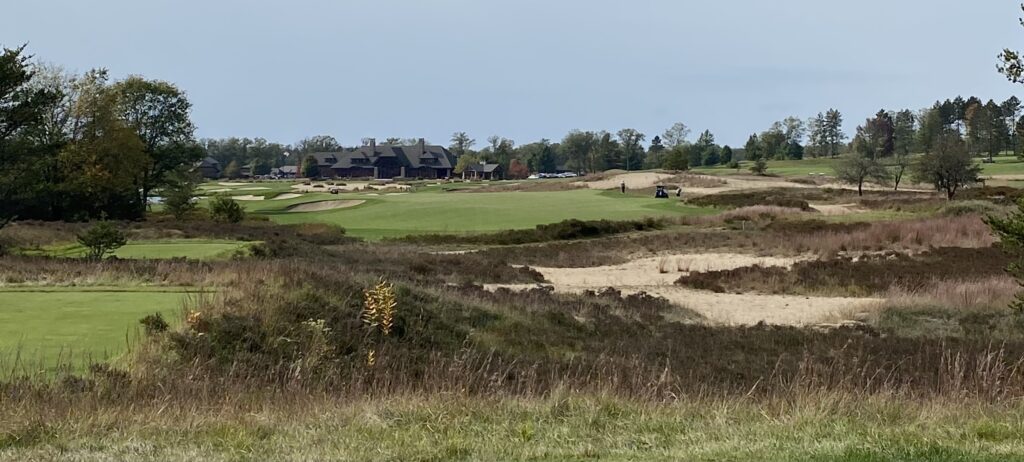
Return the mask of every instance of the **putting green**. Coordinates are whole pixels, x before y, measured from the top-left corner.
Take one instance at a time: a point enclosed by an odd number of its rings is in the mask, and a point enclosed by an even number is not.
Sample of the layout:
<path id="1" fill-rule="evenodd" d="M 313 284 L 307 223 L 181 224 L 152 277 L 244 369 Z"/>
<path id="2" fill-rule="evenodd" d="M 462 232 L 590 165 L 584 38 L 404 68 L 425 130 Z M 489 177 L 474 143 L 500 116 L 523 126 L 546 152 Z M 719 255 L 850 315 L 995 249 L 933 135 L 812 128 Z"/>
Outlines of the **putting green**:
<path id="1" fill-rule="evenodd" d="M 376 238 L 429 233 L 473 233 L 526 228 L 572 219 L 593 220 L 602 219 L 617 220 L 636 219 L 653 216 L 672 216 L 710 214 L 712 210 L 684 205 L 677 201 L 625 195 L 614 192 L 582 189 L 550 192 L 490 192 L 486 193 L 443 191 L 438 188 L 427 188 L 410 194 L 365 193 L 321 194 L 309 194 L 300 199 L 243 203 L 250 212 L 267 215 L 279 223 L 325 222 L 345 227 L 351 235 L 368 238 Z M 297 204 L 331 200 L 364 200 L 363 204 L 348 208 L 305 213 L 292 213 L 288 210 Z"/>
<path id="2" fill-rule="evenodd" d="M 88 360 L 106 360 L 124 352 L 128 344 L 136 340 L 141 330 L 139 320 L 149 314 L 159 313 L 172 325 L 179 319 L 182 305 L 189 296 L 185 289 L 177 288 L 152 289 L 92 288 L 0 288 L 0 361 L 8 368 L 16 356 L 20 358 L 20 365 L 29 370 L 48 369 L 64 363 L 79 366 Z"/>

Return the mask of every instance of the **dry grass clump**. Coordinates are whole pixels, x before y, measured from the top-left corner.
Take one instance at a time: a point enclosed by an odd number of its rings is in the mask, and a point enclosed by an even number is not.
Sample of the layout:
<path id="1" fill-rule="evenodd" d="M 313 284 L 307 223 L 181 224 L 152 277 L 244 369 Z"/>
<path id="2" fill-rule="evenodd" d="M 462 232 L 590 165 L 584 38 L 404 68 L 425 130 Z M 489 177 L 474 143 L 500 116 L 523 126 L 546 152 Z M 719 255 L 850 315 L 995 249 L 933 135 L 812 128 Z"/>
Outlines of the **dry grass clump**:
<path id="1" fill-rule="evenodd" d="M 997 310 L 1005 310 L 1021 290 L 1021 285 L 1007 275 L 1001 275 L 987 278 L 936 282 L 916 290 L 898 286 L 892 287 L 885 295 L 887 305 L 896 306 L 939 306 L 960 311 Z"/>
<path id="2" fill-rule="evenodd" d="M 679 220 L 685 224 L 703 226 L 729 224 L 745 222 L 753 224 L 760 224 L 767 223 L 781 219 L 798 219 L 815 215 L 813 213 L 797 208 L 768 205 L 755 205 L 733 209 L 714 215 L 687 217 Z"/>
<path id="3" fill-rule="evenodd" d="M 680 185 L 686 188 L 715 188 L 724 186 L 728 184 L 727 180 L 713 176 L 688 173 L 685 173 L 666 179 L 660 182 L 669 185 Z"/>
<path id="4" fill-rule="evenodd" d="M 84 230 L 86 226 L 80 223 L 55 223 L 36 221 L 17 221 L 0 228 L 0 240 L 7 246 L 14 248 L 30 248 L 35 249 L 45 246 L 59 243 L 74 242 L 77 234 Z"/>
<path id="5" fill-rule="evenodd" d="M 1009 308 L 1022 287 L 1007 275 L 967 280 L 937 282 L 916 290 L 894 287 L 886 294 L 886 300 L 870 313 L 868 320 L 884 332 L 905 337 L 922 336 L 965 336 L 985 338 L 1012 339 L 1024 338 L 1024 317 Z"/>
<path id="6" fill-rule="evenodd" d="M 977 214 L 950 217 L 884 222 L 873 222 L 869 224 L 838 224 L 827 226 L 820 226 L 813 223 L 789 222 L 776 229 L 785 233 L 765 235 L 765 245 L 788 248 L 802 252 L 806 251 L 829 257 L 845 251 L 917 251 L 932 248 L 948 247 L 981 248 L 992 246 L 998 240 Z M 808 228 L 810 232 L 800 232 L 800 226 Z"/>
<path id="7" fill-rule="evenodd" d="M 900 254 L 868 255 L 861 257 L 840 257 L 822 260 L 796 262 L 791 268 L 753 266 L 729 270 L 692 273 L 679 278 L 677 284 L 699 289 L 721 292 L 747 292 L 839 296 L 878 296 L 896 288 L 917 291 L 940 282 L 960 281 L 966 278 L 982 278 L 1002 276 L 1012 259 L 998 248 L 964 248 L 952 247 L 934 249 L 912 257 Z"/>

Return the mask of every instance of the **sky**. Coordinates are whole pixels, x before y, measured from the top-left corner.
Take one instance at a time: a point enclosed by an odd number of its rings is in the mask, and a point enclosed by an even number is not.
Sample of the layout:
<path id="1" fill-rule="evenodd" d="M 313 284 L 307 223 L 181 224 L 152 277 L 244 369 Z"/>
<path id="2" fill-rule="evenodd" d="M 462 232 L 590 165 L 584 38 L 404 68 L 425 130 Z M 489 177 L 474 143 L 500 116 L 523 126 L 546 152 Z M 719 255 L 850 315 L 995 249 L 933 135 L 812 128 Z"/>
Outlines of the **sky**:
<path id="1" fill-rule="evenodd" d="M 103 66 L 116 78 L 134 74 L 175 83 L 190 96 L 198 137 L 257 137 L 288 144 L 309 136 L 327 134 L 350 146 L 365 137 L 423 138 L 445 145 L 453 132 L 466 131 L 482 146 L 488 136 L 499 135 L 523 144 L 543 138 L 559 140 L 571 129 L 615 131 L 634 127 L 652 137 L 679 121 L 698 132 L 709 128 L 721 144 L 743 145 L 747 137 L 788 116 L 808 117 L 833 107 L 843 112 L 848 133 L 880 109 L 921 108 L 959 94 L 1002 100 L 1023 90 L 995 72 L 996 56 L 1005 47 L 1024 48 L 1024 31 L 1018 23 L 1019 0 L 773 0 L 145 0 L 9 0 L 0 19 L 0 46 L 24 45 L 37 59 L 80 72 Z"/>

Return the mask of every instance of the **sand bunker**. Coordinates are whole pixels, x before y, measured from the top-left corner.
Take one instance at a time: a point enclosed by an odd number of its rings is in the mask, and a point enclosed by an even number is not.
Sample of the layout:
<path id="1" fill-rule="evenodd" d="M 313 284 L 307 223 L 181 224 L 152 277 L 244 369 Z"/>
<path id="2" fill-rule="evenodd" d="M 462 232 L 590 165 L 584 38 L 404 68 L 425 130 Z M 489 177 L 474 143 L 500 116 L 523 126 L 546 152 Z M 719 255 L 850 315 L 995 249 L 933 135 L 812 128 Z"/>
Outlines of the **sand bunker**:
<path id="1" fill-rule="evenodd" d="M 862 208 L 857 204 L 841 204 L 837 205 L 821 204 L 809 204 L 811 208 L 816 210 L 826 216 L 837 216 L 846 215 L 865 212 L 866 210 Z"/>
<path id="2" fill-rule="evenodd" d="M 217 185 L 224 186 L 243 186 L 247 185 L 247 183 L 227 182 L 221 182 Z"/>
<path id="3" fill-rule="evenodd" d="M 608 287 L 651 286 L 673 285 L 680 276 L 693 272 L 721 271 L 757 265 L 768 267 L 790 267 L 797 262 L 814 258 L 809 256 L 799 257 L 762 257 L 751 255 L 727 253 L 704 253 L 694 254 L 659 256 L 633 260 L 625 264 L 586 268 L 535 268 L 557 287 L 561 286 L 585 289 L 599 289 Z"/>
<path id="4" fill-rule="evenodd" d="M 288 211 L 293 212 L 314 212 L 341 209 L 353 207 L 363 204 L 366 201 L 360 200 L 339 200 L 337 201 L 325 201 L 302 204 L 299 204 L 288 208 Z"/>
<path id="5" fill-rule="evenodd" d="M 673 285 L 681 275 L 696 272 L 733 269 L 754 265 L 790 267 L 797 262 L 811 259 L 811 256 L 791 257 L 760 257 L 751 255 L 722 253 L 705 253 L 642 258 L 623 264 L 589 268 L 532 268 L 543 274 L 557 292 L 576 293 L 613 287 L 627 294 L 644 292 L 663 297 L 676 304 L 697 311 L 713 323 L 751 325 L 760 322 L 783 325 L 806 325 L 831 320 L 877 303 L 879 299 L 828 297 L 813 297 L 786 295 L 738 294 L 714 293 Z M 515 290 L 526 290 L 538 286 L 534 285 L 489 285 L 489 290 L 505 287 Z"/>
<path id="6" fill-rule="evenodd" d="M 673 177 L 671 174 L 648 172 L 639 172 L 619 174 L 607 179 L 588 182 L 584 184 L 591 189 L 601 189 L 605 190 L 616 189 L 620 187 L 621 183 L 625 182 L 627 189 L 642 189 L 654 187 L 661 181 Z"/>
<path id="7" fill-rule="evenodd" d="M 252 191 L 265 190 L 269 190 L 272 188 L 264 187 L 247 187 L 245 188 L 239 188 L 235 190 L 240 191 Z"/>
<path id="8" fill-rule="evenodd" d="M 291 186 L 298 192 L 328 192 L 332 190 L 343 192 L 351 192 L 363 190 L 370 190 L 383 191 L 388 190 L 407 191 L 411 190 L 411 186 L 399 184 L 393 184 L 373 185 L 367 182 L 346 182 L 343 184 L 338 184 L 332 185 L 324 183 L 319 183 L 307 185 L 301 184 Z"/>
<path id="9" fill-rule="evenodd" d="M 265 197 L 261 196 L 247 195 L 244 195 L 240 196 L 232 196 L 231 198 L 235 200 L 244 201 L 260 201 L 265 200 Z"/>
<path id="10" fill-rule="evenodd" d="M 285 193 L 274 197 L 272 200 L 284 200 L 298 198 L 303 197 L 303 194 L 289 193 Z"/>

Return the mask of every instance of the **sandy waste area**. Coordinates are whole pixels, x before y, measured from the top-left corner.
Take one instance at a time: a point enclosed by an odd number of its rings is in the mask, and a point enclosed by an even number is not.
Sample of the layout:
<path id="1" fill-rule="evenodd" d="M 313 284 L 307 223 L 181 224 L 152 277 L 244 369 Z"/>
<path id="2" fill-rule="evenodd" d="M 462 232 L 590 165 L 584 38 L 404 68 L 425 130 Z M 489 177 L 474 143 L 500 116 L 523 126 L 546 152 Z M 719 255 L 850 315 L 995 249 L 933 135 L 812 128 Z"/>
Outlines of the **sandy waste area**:
<path id="1" fill-rule="evenodd" d="M 557 292 L 577 293 L 589 290 L 598 291 L 612 286 L 626 294 L 644 292 L 663 297 L 676 304 L 696 311 L 713 323 L 751 325 L 760 322 L 781 325 L 805 325 L 833 321 L 844 316 L 866 310 L 882 300 L 867 298 L 818 297 L 748 293 L 734 294 L 695 290 L 673 284 L 678 278 L 689 273 L 733 269 L 757 265 L 772 267 L 790 267 L 797 262 L 814 258 L 810 256 L 794 257 L 766 257 L 729 253 L 696 253 L 638 258 L 624 264 L 585 268 L 557 268 L 531 267 L 543 274 Z M 502 287 L 518 290 L 534 289 L 535 284 L 519 285 L 487 285 L 492 290 Z"/>

